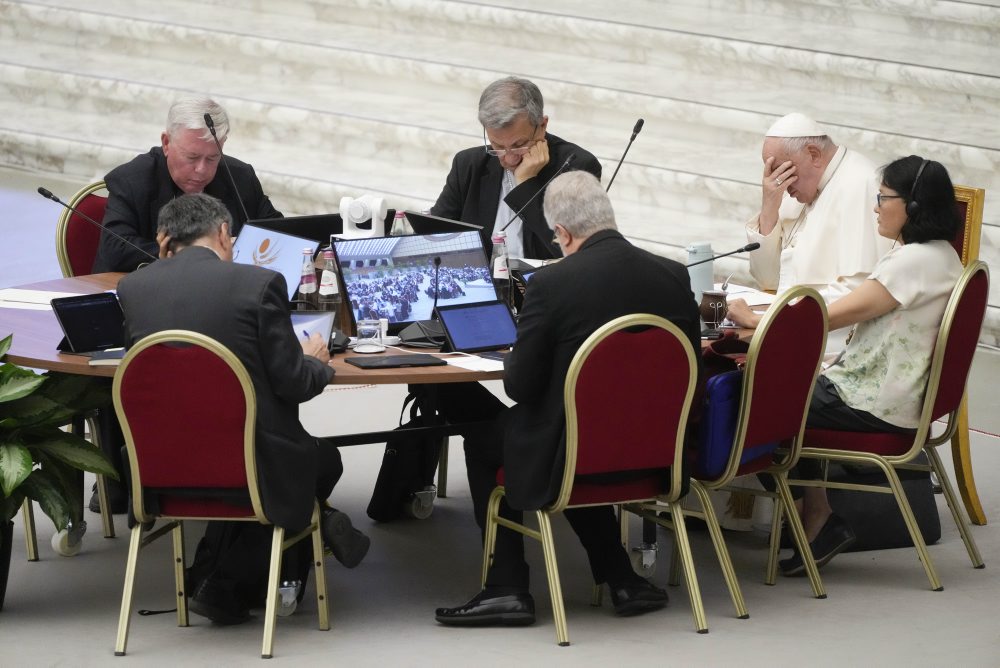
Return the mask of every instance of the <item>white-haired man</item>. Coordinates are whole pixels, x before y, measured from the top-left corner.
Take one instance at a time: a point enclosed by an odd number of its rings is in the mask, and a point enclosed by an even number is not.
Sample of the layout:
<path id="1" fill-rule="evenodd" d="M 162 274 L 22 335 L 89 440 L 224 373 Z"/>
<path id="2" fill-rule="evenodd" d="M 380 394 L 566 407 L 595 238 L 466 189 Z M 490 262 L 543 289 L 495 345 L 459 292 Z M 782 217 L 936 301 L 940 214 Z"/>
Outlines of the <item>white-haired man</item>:
<path id="1" fill-rule="evenodd" d="M 653 313 L 672 321 L 688 336 L 695 350 L 700 344 L 699 320 L 687 273 L 681 264 L 634 247 L 618 232 L 609 198 L 595 176 L 579 170 L 555 178 L 544 196 L 544 212 L 549 227 L 566 258 L 534 274 L 518 323 L 516 344 L 505 360 L 504 390 L 518 404 L 499 413 L 493 439 L 484 439 L 478 448 L 466 448 L 467 471 L 477 524 L 484 526 L 487 501 L 495 483 L 497 471 L 503 465 L 507 493 L 500 512 L 503 516 L 520 523 L 522 511 L 538 510 L 558 496 L 565 447 L 563 389 L 570 362 L 584 340 L 606 322 L 631 313 Z M 618 525 L 611 507 L 568 508 L 564 514 L 585 548 L 595 582 L 608 584 L 616 615 L 633 615 L 664 607 L 668 594 L 634 573 L 627 553 L 620 543 Z M 436 618 L 442 624 L 459 626 L 531 624 L 534 620 L 534 602 L 528 590 L 528 572 L 521 533 L 499 528 L 493 562 L 483 590 L 462 607 L 437 609 Z"/>
<path id="2" fill-rule="evenodd" d="M 180 99 L 170 107 L 160 145 L 111 171 L 105 178 L 109 194 L 103 225 L 156 257 L 159 251 L 156 241 L 157 216 L 163 206 L 179 195 L 204 192 L 221 200 L 230 212 L 234 222 L 232 233 L 236 235 L 245 220 L 243 205 L 251 219 L 281 217 L 265 194 L 252 166 L 227 155 L 224 159 L 232 174 L 237 193 L 220 166 L 222 156 L 206 124 L 205 114 L 211 114 L 219 142 L 224 145 L 229 131 L 229 118 L 224 108 L 206 96 Z M 110 234 L 102 234 L 93 272 L 121 271 L 128 272 L 151 260 L 149 256 L 123 243 Z"/>

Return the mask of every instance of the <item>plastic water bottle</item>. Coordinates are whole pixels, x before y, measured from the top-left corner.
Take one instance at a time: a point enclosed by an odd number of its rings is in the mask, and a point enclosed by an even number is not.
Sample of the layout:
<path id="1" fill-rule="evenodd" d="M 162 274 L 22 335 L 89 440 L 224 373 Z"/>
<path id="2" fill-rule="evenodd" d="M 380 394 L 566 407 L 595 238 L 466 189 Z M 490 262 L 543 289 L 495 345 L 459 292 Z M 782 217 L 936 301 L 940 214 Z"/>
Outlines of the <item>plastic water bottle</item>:
<path id="1" fill-rule="evenodd" d="M 510 279 L 506 241 L 506 232 L 497 230 L 492 237 L 493 247 L 490 264 L 494 286 L 497 291 L 500 300 L 506 304 L 510 305 Z"/>
<path id="2" fill-rule="evenodd" d="M 297 310 L 318 310 L 318 294 L 316 277 L 314 265 L 312 258 L 313 249 L 308 248 L 304 248 L 302 252 L 303 256 L 303 261 L 300 282 L 295 294 L 294 299 Z"/>
<path id="3" fill-rule="evenodd" d="M 337 315 L 342 301 L 342 297 L 339 288 L 338 274 L 334 252 L 326 249 L 323 253 L 323 265 L 318 294 L 318 308 L 322 311 L 330 311 L 335 313 L 334 326 L 337 327 Z"/>
<path id="4" fill-rule="evenodd" d="M 687 247 L 688 257 L 688 264 L 704 261 L 700 264 L 688 268 L 695 303 L 700 305 L 703 291 L 712 291 L 714 286 L 713 263 L 712 259 L 714 255 L 710 242 L 694 242 Z"/>

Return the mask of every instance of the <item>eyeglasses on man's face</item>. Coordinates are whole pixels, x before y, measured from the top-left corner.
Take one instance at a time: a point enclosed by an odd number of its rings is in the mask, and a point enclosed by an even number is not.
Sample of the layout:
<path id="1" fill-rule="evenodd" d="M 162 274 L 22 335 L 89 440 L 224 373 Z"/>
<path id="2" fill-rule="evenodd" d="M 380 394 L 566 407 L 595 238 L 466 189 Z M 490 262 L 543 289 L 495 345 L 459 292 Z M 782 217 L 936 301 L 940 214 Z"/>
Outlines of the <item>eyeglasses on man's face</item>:
<path id="1" fill-rule="evenodd" d="M 526 140 L 524 145 L 506 149 L 494 149 L 489 142 L 484 128 L 483 132 L 484 146 L 488 155 L 500 158 L 507 156 L 523 156 L 527 154 L 538 140 L 534 138 L 539 126 L 533 124 L 530 138 Z"/>
<path id="2" fill-rule="evenodd" d="M 899 195 L 889 195 L 878 193 L 876 195 L 877 206 L 882 207 L 883 200 L 892 199 L 900 199 L 903 197 Z"/>

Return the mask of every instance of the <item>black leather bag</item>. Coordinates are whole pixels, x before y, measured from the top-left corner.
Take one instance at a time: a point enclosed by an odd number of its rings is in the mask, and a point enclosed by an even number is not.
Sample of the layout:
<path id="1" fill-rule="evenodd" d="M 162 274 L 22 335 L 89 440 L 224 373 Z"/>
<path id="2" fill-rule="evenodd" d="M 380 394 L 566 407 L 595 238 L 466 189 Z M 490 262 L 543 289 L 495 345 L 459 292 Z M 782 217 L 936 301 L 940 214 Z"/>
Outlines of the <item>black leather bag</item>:
<path id="1" fill-rule="evenodd" d="M 442 440 L 438 437 L 408 433 L 406 429 L 428 426 L 428 422 L 415 395 L 411 393 L 405 399 L 401 413 L 400 424 L 387 441 L 383 460 L 367 510 L 368 516 L 375 521 L 386 522 L 396 519 L 403 513 L 404 508 L 417 492 L 424 490 L 432 484 L 440 455 Z M 409 405 L 410 420 L 404 424 L 403 419 Z"/>

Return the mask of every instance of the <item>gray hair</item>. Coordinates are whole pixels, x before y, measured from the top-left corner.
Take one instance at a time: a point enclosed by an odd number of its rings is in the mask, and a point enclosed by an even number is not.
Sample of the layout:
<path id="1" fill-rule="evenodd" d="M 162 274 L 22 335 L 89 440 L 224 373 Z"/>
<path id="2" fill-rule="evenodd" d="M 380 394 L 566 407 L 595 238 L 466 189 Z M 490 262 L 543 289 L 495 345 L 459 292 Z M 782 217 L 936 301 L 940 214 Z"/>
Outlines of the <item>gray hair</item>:
<path id="1" fill-rule="evenodd" d="M 815 145 L 821 152 L 825 152 L 832 147 L 836 147 L 828 135 L 820 135 L 822 136 L 802 137 L 784 137 L 778 138 L 782 146 L 789 155 L 793 155 L 802 151 L 809 145 Z"/>
<path id="2" fill-rule="evenodd" d="M 599 231 L 607 229 L 617 229 L 613 208 L 606 192 L 597 178 L 588 172 L 577 170 L 560 175 L 551 182 L 546 190 L 543 203 L 543 210 L 548 226 L 553 229 L 558 224 L 575 237 L 586 238 Z"/>
<path id="3" fill-rule="evenodd" d="M 229 121 L 227 112 L 223 107 L 210 98 L 202 96 L 183 98 L 175 102 L 168 111 L 166 126 L 166 133 L 173 138 L 177 132 L 185 130 L 203 130 L 200 138 L 207 141 L 211 140 L 211 134 L 205 122 L 204 114 L 209 112 L 214 123 L 219 142 L 223 142 L 229 134 Z"/>
<path id="4" fill-rule="evenodd" d="M 162 207 L 158 215 L 157 231 L 165 233 L 177 244 L 185 246 L 218 230 L 224 222 L 232 227 L 232 218 L 230 212 L 220 200 L 204 193 L 180 195 Z"/>
<path id="5" fill-rule="evenodd" d="M 543 97 L 538 87 L 527 79 L 511 76 L 493 82 L 486 87 L 479 100 L 478 118 L 483 127 L 489 129 L 498 129 L 506 127 L 522 114 L 526 113 L 529 121 L 536 126 L 540 125 L 543 119 Z"/>

